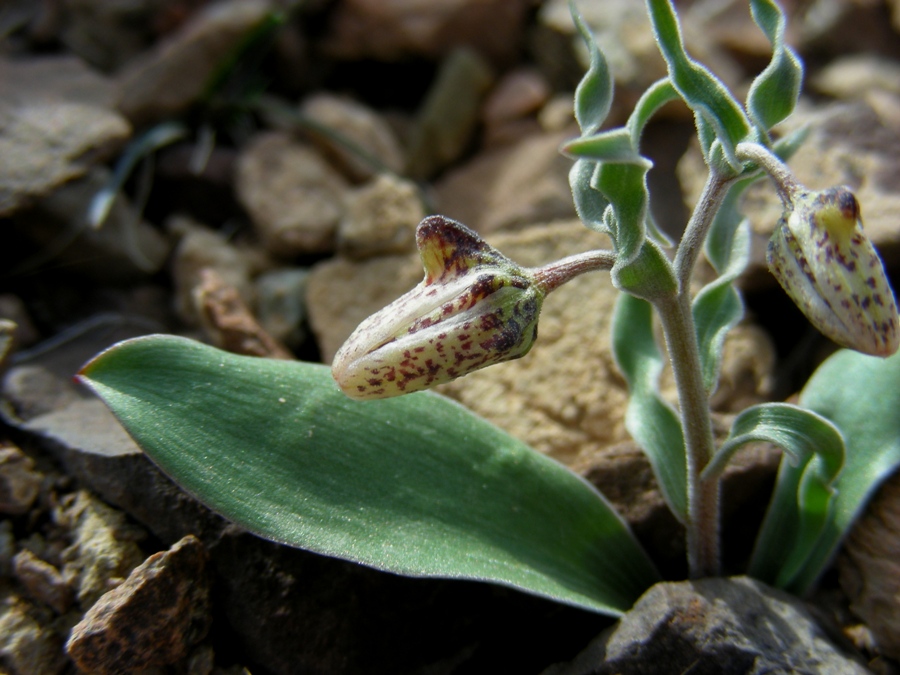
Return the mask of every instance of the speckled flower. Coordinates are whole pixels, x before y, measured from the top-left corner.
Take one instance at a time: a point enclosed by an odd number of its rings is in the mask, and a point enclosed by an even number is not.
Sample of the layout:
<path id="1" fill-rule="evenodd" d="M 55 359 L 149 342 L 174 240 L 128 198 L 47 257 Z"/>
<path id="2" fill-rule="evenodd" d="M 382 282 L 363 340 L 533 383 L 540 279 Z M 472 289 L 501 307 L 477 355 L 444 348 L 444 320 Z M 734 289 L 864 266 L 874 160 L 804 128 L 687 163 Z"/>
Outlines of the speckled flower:
<path id="1" fill-rule="evenodd" d="M 798 187 L 789 194 L 789 205 L 769 243 L 767 257 L 770 269 L 788 294 L 807 317 L 822 333 L 839 344 L 871 355 L 888 356 L 897 351 L 900 340 L 896 302 L 879 256 L 863 231 L 858 202 L 849 189 L 840 187 L 820 192 L 807 191 Z"/>
<path id="2" fill-rule="evenodd" d="M 376 399 L 417 391 L 450 381 L 480 368 L 521 357 L 529 351 L 536 337 L 538 317 L 547 288 L 536 280 L 536 275 L 511 261 L 462 224 L 440 216 L 431 216 L 421 222 L 417 230 L 417 242 L 426 277 L 418 286 L 360 324 L 337 353 L 331 366 L 334 379 L 347 395 L 356 399 Z"/>

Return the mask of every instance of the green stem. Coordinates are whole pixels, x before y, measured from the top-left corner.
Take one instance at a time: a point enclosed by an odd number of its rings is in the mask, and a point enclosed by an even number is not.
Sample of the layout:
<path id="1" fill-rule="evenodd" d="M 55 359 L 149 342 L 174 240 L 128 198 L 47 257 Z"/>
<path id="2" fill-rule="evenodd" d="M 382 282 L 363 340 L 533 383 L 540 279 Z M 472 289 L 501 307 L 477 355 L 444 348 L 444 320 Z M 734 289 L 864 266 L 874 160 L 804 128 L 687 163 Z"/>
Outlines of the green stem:
<path id="1" fill-rule="evenodd" d="M 789 206 L 793 197 L 802 187 L 788 168 L 775 154 L 761 144 L 750 142 L 741 142 L 735 148 L 738 159 L 752 161 L 767 173 L 775 185 L 779 195 L 785 206 Z"/>
<path id="2" fill-rule="evenodd" d="M 677 296 L 659 299 L 654 303 L 661 319 L 677 390 L 685 444 L 687 471 L 687 545 L 689 573 L 692 578 L 718 575 L 720 562 L 719 543 L 719 480 L 702 481 L 700 475 L 715 453 L 708 394 L 703 377 L 690 291 L 690 279 L 704 241 L 715 216 L 733 180 L 712 170 L 676 253 L 675 268 L 678 285 Z"/>

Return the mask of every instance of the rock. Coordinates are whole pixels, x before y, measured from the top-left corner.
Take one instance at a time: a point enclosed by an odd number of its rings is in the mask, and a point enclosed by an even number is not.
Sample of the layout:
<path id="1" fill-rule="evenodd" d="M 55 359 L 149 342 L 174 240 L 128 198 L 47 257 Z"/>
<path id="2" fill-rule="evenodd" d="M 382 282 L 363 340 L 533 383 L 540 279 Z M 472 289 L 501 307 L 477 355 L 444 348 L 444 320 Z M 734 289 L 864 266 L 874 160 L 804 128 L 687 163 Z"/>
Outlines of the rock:
<path id="1" fill-rule="evenodd" d="M 895 474 L 883 483 L 859 520 L 855 523 L 838 559 L 841 586 L 849 598 L 851 611 L 867 624 L 880 652 L 894 659 L 900 659 L 900 474 Z"/>
<path id="2" fill-rule="evenodd" d="M 442 56 L 463 45 L 474 48 L 497 65 L 506 65 L 519 55 L 526 18 L 532 4 L 527 0 L 376 0 L 344 0 L 335 7 L 326 41 L 326 49 L 334 56 L 345 60 L 372 59 L 386 61 L 397 61 L 416 55 L 432 59 Z"/>
<path id="3" fill-rule="evenodd" d="M 900 63 L 871 54 L 854 54 L 834 60 L 816 74 L 811 83 L 818 92 L 840 99 L 864 98 L 872 91 L 880 91 L 887 92 L 896 96 L 900 95 Z"/>
<path id="4" fill-rule="evenodd" d="M 18 552 L 13 559 L 13 572 L 15 577 L 26 589 L 33 598 L 43 603 L 52 609 L 58 614 L 64 614 L 70 607 L 73 599 L 71 590 L 56 567 L 38 557 L 26 548 Z"/>
<path id="5" fill-rule="evenodd" d="M 287 258 L 305 254 L 330 252 L 334 250 L 337 227 L 343 212 L 342 200 L 347 183 L 315 150 L 292 139 L 289 135 L 278 132 L 266 132 L 254 137 L 243 149 L 237 163 L 236 172 L 236 188 L 239 199 L 248 212 L 267 251 L 276 257 Z"/>
<path id="6" fill-rule="evenodd" d="M 493 80 L 493 75 L 488 65 L 473 50 L 459 49 L 447 56 L 440 69 L 417 116 L 409 144 L 407 173 L 411 178 L 419 180 L 429 178 L 461 157 L 468 147 L 476 129 L 481 103 Z"/>
<path id="7" fill-rule="evenodd" d="M 16 551 L 16 544 L 12 529 L 12 524 L 11 520 L 5 519 L 0 521 L 0 577 L 10 577 L 12 574 L 12 561 Z"/>
<path id="8" fill-rule="evenodd" d="M 151 30 L 154 25 L 154 12 L 159 6 L 151 0 L 143 0 L 120 2 L 84 1 L 80 2 L 68 2 L 56 9 L 59 26 L 59 39 L 68 49 L 104 72 L 114 71 L 145 48 L 151 36 Z"/>
<path id="9" fill-rule="evenodd" d="M 144 279 L 160 270 L 170 251 L 168 241 L 153 227 L 142 219 L 141 215 L 123 194 L 117 195 L 106 220 L 97 228 L 90 225 L 88 219 L 93 199 L 110 181 L 111 173 L 107 168 L 95 167 L 86 176 L 60 187 L 37 201 L 34 208 L 17 213 L 13 219 L 16 227 L 40 247 L 42 256 L 51 251 L 55 263 L 66 266 L 67 269 L 102 283 L 112 285 L 133 283 Z"/>
<path id="10" fill-rule="evenodd" d="M 600 675 L 622 673 L 641 673 L 645 675 L 680 673 L 739 675 L 806 672 L 827 675 L 863 675 L 870 672 L 855 658 L 840 651 L 816 623 L 801 600 L 744 576 L 730 579 L 718 578 L 658 584 L 645 593 L 613 630 L 600 636 L 572 662 L 546 669 L 543 675 Z"/>
<path id="11" fill-rule="evenodd" d="M 257 314 L 260 322 L 267 332 L 292 350 L 296 350 L 304 344 L 308 335 L 305 297 L 309 271 L 301 268 L 283 268 L 270 271 L 259 276 L 255 283 L 258 300 L 257 307 Z"/>
<path id="12" fill-rule="evenodd" d="M 0 585 L 0 669 L 13 675 L 59 675 L 68 664 L 62 649 L 63 641 L 50 626 L 49 610 L 44 611 L 13 593 L 4 585 Z"/>
<path id="13" fill-rule="evenodd" d="M 346 200 L 346 210 L 338 229 L 338 251 L 349 258 L 362 259 L 376 255 L 406 253 L 415 250 L 415 228 L 426 215 L 422 196 L 416 185 L 409 181 L 387 174 L 381 174 L 371 182 L 348 193 Z"/>
<path id="14" fill-rule="evenodd" d="M 17 296 L 10 293 L 2 293 L 0 297 L 0 319 L 10 321 L 16 325 L 11 336 L 14 349 L 31 346 L 40 339 L 40 334 L 33 322 L 25 303 Z"/>
<path id="15" fill-rule="evenodd" d="M 73 629 L 66 645 L 67 653 L 83 671 L 100 675 L 116 675 L 141 669 L 175 663 L 188 655 L 190 647 L 205 636 L 210 626 L 209 584 L 206 574 L 207 552 L 196 537 L 188 536 L 166 551 L 152 555 L 131 573 L 126 581 L 101 597 Z"/>
<path id="16" fill-rule="evenodd" d="M 523 67 L 505 74 L 491 91 L 484 104 L 481 114 L 484 126 L 484 137 L 483 144 L 488 147 L 509 143 L 539 131 L 541 127 L 536 118 L 536 114 L 549 100 L 552 92 L 549 82 L 534 68 Z"/>
<path id="17" fill-rule="evenodd" d="M 572 218 L 575 214 L 568 177 L 572 162 L 559 153 L 559 145 L 573 134 L 564 132 L 531 136 L 516 144 L 480 154 L 468 163 L 447 172 L 435 185 L 435 200 L 440 213 L 464 223 L 483 234 L 503 229 L 512 229 L 562 218 Z"/>
<path id="18" fill-rule="evenodd" d="M 274 10 L 272 3 L 265 0 L 225 0 L 208 5 L 196 13 L 176 32 L 161 42 L 151 51 L 140 56 L 120 71 L 117 77 L 120 87 L 119 110 L 137 126 L 145 126 L 166 118 L 176 116 L 201 99 L 216 74 L 250 35 Z"/>
<path id="19" fill-rule="evenodd" d="M 254 356 L 292 360 L 293 356 L 288 349 L 267 333 L 255 318 L 236 290 L 225 282 L 218 273 L 211 268 L 201 270 L 200 284 L 194 289 L 195 305 L 208 338 L 216 346 L 232 353 Z"/>
<path id="20" fill-rule="evenodd" d="M 16 447 L 11 445 L 0 443 L 0 514 L 9 515 L 19 515 L 27 513 L 38 496 L 43 479 L 43 474 L 35 470 L 33 460 Z"/>
<path id="21" fill-rule="evenodd" d="M 81 610 L 87 610 L 104 594 L 122 582 L 144 558 L 134 539 L 140 536 L 133 526 L 127 526 L 124 514 L 104 504 L 87 492 L 80 491 L 74 501 L 65 512 L 64 517 L 72 529 L 73 543 L 63 554 L 64 560 L 63 575 L 76 590 L 76 597 Z"/>
<path id="22" fill-rule="evenodd" d="M 308 97 L 301 106 L 300 113 L 326 132 L 313 128 L 307 128 L 307 134 L 323 154 L 346 174 L 352 180 L 361 182 L 370 179 L 380 172 L 400 173 L 405 165 L 404 153 L 395 134 L 385 119 L 366 106 L 350 99 L 322 92 Z"/>
<path id="23" fill-rule="evenodd" d="M 269 262 L 265 254 L 248 246 L 238 246 L 206 227 L 183 216 L 174 216 L 165 224 L 168 230 L 180 238 L 173 255 L 172 266 L 172 275 L 175 287 L 175 305 L 180 318 L 189 325 L 197 325 L 200 319 L 194 300 L 194 292 L 200 282 L 202 271 L 211 268 L 231 287 L 237 291 L 243 301 L 252 307 L 257 299 L 252 280 L 259 272 L 268 266 Z"/>
<path id="24" fill-rule="evenodd" d="M 66 182 L 85 174 L 93 164 L 108 157 L 118 150 L 131 133 L 129 123 L 111 108 L 112 86 L 108 81 L 86 68 L 78 59 L 70 57 L 47 57 L 20 61 L 0 59 L 0 216 L 8 215 Z"/>

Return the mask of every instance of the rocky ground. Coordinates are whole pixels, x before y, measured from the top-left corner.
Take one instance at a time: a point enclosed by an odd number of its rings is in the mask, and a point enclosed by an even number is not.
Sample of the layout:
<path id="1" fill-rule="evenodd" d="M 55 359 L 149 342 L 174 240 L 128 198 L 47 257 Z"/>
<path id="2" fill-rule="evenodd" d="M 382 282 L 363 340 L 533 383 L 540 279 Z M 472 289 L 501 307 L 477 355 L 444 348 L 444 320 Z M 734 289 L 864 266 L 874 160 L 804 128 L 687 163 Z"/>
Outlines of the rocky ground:
<path id="1" fill-rule="evenodd" d="M 576 134 L 570 98 L 585 65 L 562 0 L 433 0 L 419 3 L 376 0 L 135 0 L 128 2 L 7 0 L 0 10 L 0 336 L 13 336 L 3 369 L 0 433 L 0 673 L 35 675 L 70 673 L 288 674 L 299 673 L 449 673 L 764 672 L 900 672 L 900 480 L 888 480 L 853 533 L 810 606 L 744 579 L 656 586 L 621 623 L 498 588 L 474 583 L 401 578 L 261 541 L 206 510 L 155 469 L 99 402 L 74 384 L 71 377 L 88 358 L 119 339 L 154 332 L 185 334 L 243 354 L 327 361 L 359 321 L 420 281 L 413 231 L 422 216 L 435 211 L 465 222 L 521 264 L 533 265 L 605 244 L 575 220 L 560 142 Z M 609 355 L 609 313 L 616 294 L 601 274 L 567 284 L 544 304 L 539 344 L 528 356 L 444 386 L 442 391 L 592 480 L 620 508 L 670 580 L 684 577 L 682 537 L 621 421 L 626 391 Z M 810 124 L 810 137 L 792 162 L 801 181 L 816 188 L 848 183 L 859 196 L 867 229 L 896 278 L 900 263 L 900 4 L 895 0 L 815 0 L 786 3 L 791 19 L 788 38 L 807 62 L 806 94 L 785 129 Z M 765 270 L 762 252 L 780 212 L 773 190 L 763 185 L 747 198 L 755 238 L 753 262 L 743 279 L 749 318 L 728 338 L 722 382 L 713 401 L 721 422 L 750 403 L 790 397 L 831 348 L 802 320 Z M 688 47 L 739 93 L 766 62 L 768 44 L 752 24 L 744 0 L 680 2 Z M 619 87 L 611 123 L 621 123 L 642 89 L 665 73 L 639 0 L 583 0 L 579 3 L 610 59 Z M 650 175 L 655 218 L 676 237 L 704 177 L 687 110 L 672 105 L 648 129 L 643 146 L 657 165 Z M 727 477 L 725 535 L 728 572 L 740 573 L 777 467 L 777 450 L 760 446 L 744 452 Z"/>

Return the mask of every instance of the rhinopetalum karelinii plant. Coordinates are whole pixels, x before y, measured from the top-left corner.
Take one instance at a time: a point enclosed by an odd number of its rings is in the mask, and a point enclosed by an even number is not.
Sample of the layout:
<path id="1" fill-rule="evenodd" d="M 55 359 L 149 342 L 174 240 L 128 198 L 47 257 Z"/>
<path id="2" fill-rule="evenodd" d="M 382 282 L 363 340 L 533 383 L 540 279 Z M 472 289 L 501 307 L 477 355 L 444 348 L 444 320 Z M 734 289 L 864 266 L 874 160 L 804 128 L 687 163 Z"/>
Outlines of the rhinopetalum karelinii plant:
<path id="1" fill-rule="evenodd" d="M 587 227 L 609 235 L 613 250 L 590 251 L 534 269 L 520 267 L 463 225 L 436 215 L 423 220 L 416 237 L 426 276 L 420 285 L 361 324 L 338 353 L 332 367 L 238 357 L 181 338 L 152 336 L 117 344 L 85 366 L 79 377 L 103 398 L 146 452 L 193 495 L 248 530 L 292 545 L 403 574 L 488 580 L 597 612 L 621 614 L 660 576 L 621 518 L 598 492 L 577 476 L 449 400 L 428 391 L 405 395 L 541 348 L 536 335 L 542 303 L 553 289 L 582 273 L 605 269 L 596 279 L 622 290 L 613 319 L 613 353 L 630 390 L 624 425 L 646 454 L 667 504 L 686 531 L 690 576 L 719 574 L 719 480 L 727 461 L 747 442 L 769 441 L 786 451 L 767 515 L 757 538 L 748 573 L 783 588 L 803 593 L 814 585 L 873 489 L 900 464 L 900 434 L 894 421 L 900 405 L 897 305 L 881 261 L 865 235 L 856 198 L 845 187 L 801 187 L 784 162 L 804 138 L 802 133 L 779 137 L 773 128 L 793 112 L 802 78 L 801 62 L 784 41 L 785 17 L 773 0 L 748 0 L 753 18 L 772 44 L 772 58 L 740 103 L 706 66 L 690 58 L 685 49 L 675 8 L 670 0 L 645 0 L 668 75 L 645 91 L 624 127 L 602 130 L 614 89 L 606 61 L 574 5 L 574 21 L 590 52 L 590 68 L 575 93 L 575 114 L 582 133 L 561 148 L 574 161 L 569 177 L 577 213 Z M 725 336 L 743 316 L 742 298 L 733 283 L 748 262 L 749 227 L 738 211 L 745 188 L 766 176 L 772 179 L 785 207 L 769 246 L 769 267 L 789 295 L 823 333 L 846 348 L 821 365 L 794 404 L 768 403 L 747 408 L 734 419 L 727 439 L 715 447 L 709 401 L 717 385 Z M 643 129 L 658 109 L 676 99 L 692 109 L 709 176 L 677 246 L 657 230 L 650 215 L 647 173 L 653 164 L 640 153 Z M 662 398 L 658 386 L 664 360 L 655 336 L 654 321 L 661 327 L 676 384 L 677 406 Z M 699 255 L 704 254 L 718 276 L 693 295 L 690 284 Z"/>

